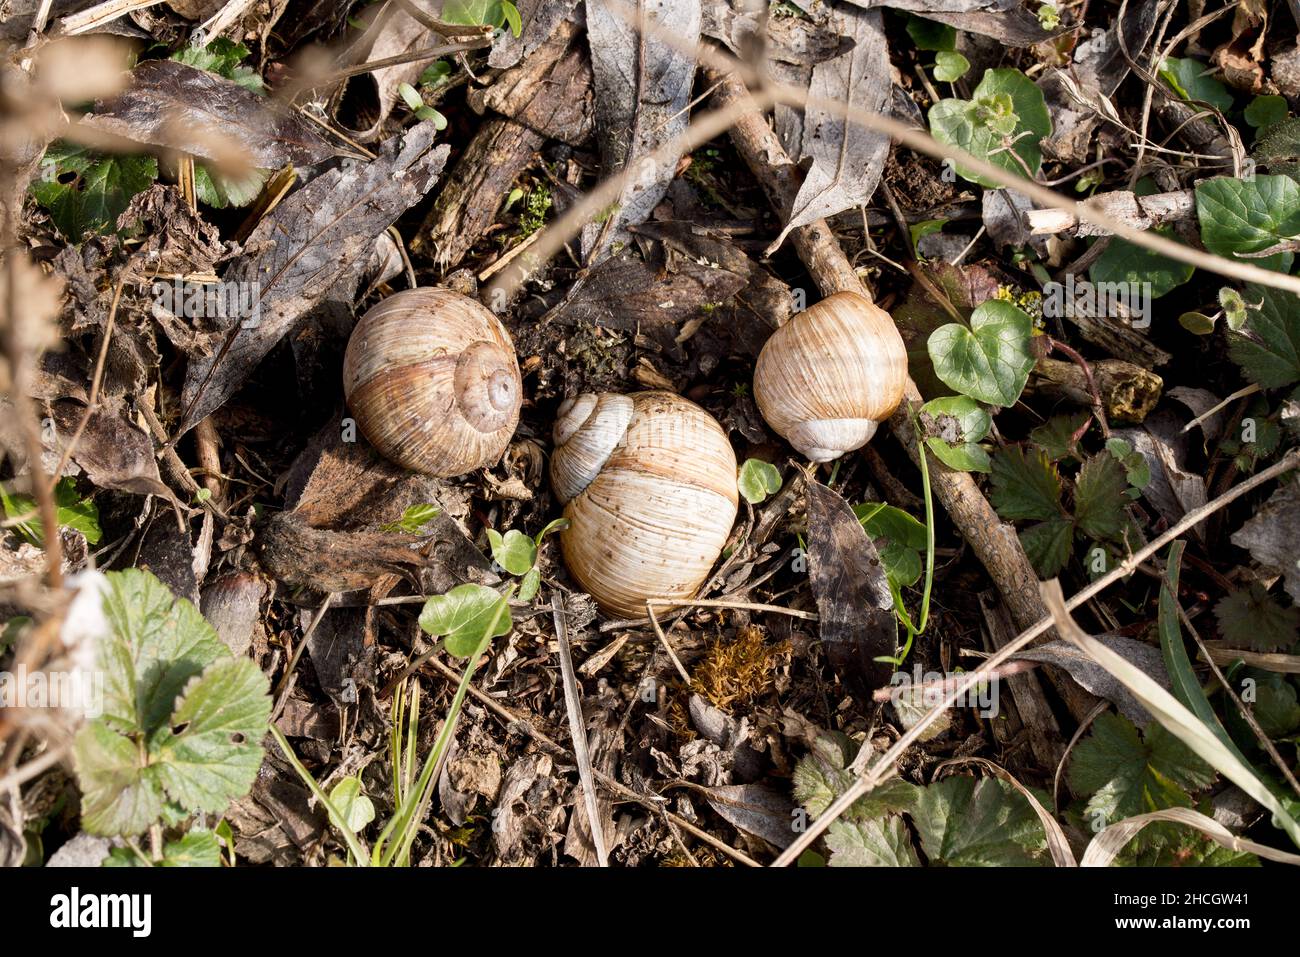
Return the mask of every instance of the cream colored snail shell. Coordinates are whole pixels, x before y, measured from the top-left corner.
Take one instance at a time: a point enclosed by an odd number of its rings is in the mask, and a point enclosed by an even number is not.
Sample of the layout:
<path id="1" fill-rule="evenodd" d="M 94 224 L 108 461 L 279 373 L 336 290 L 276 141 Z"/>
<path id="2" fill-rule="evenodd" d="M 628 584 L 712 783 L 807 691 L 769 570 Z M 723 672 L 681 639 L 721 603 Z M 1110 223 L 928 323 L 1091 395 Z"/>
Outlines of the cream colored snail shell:
<path id="1" fill-rule="evenodd" d="M 362 433 L 384 457 L 409 469 L 440 477 L 457 476 L 494 462 L 502 455 L 517 426 L 522 398 L 522 383 L 512 342 L 505 328 L 487 308 L 466 296 L 445 289 L 421 288 L 396 293 L 371 308 L 356 324 L 344 357 L 344 392 L 349 407 Z"/>
<path id="2" fill-rule="evenodd" d="M 754 397 L 765 421 L 797 450 L 814 462 L 829 461 L 866 444 L 873 436 L 880 421 L 891 415 L 902 399 L 908 375 L 906 349 L 890 315 L 860 294 L 844 292 L 829 296 L 791 319 L 770 337 L 759 356 L 753 377 Z"/>
<path id="3" fill-rule="evenodd" d="M 721 426 L 703 408 L 673 393 L 650 390 L 630 395 L 586 394 L 563 402 L 554 429 L 555 446 L 550 469 L 553 490 L 564 504 L 569 526 L 561 532 L 562 553 L 571 576 L 607 612 L 623 616 L 644 615 L 648 598 L 681 601 L 692 597 L 707 577 L 728 539 L 738 509 L 737 468 L 734 452 Z"/>

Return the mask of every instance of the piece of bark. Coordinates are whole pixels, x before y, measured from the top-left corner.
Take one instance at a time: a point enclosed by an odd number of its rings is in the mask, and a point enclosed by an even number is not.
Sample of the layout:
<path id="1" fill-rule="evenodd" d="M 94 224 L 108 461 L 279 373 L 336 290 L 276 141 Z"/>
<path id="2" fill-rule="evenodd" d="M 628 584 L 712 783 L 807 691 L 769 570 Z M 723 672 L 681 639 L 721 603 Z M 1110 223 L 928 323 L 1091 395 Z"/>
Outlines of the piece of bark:
<path id="1" fill-rule="evenodd" d="M 1064 738 L 1056 718 L 1046 698 L 1038 674 L 1026 672 L 1016 676 L 1015 682 L 1007 681 L 1001 685 L 1008 693 L 1007 710 L 1018 716 L 1028 741 L 1028 746 L 1039 767 L 1052 768 L 1057 766 L 1064 752 Z M 986 594 L 980 593 L 979 600 L 986 627 L 985 634 L 986 650 L 997 651 L 1013 639 L 1016 631 L 1004 604 L 989 600 Z M 1000 720 L 994 719 L 989 723 L 995 735 L 999 737 Z"/>
<path id="2" fill-rule="evenodd" d="M 1128 190 L 1118 190 L 1097 195 L 1088 201 L 1088 205 L 1102 211 L 1133 229 L 1146 230 L 1169 223 L 1189 221 L 1196 217 L 1195 193 L 1190 189 L 1140 196 Z M 1056 209 L 1031 209 L 1024 214 L 1025 225 L 1031 235 L 1056 235 L 1095 236 L 1112 234 L 1107 228 L 1088 222 L 1081 222 L 1072 212 Z"/>
<path id="3" fill-rule="evenodd" d="M 1153 368 L 1165 366 L 1172 358 L 1171 354 L 1153 343 L 1150 336 L 1110 317 L 1085 315 L 1081 309 L 1076 308 L 1067 311 L 1065 318 L 1077 328 L 1078 333 L 1082 338 L 1118 359 L 1124 360 L 1143 368 Z"/>
<path id="4" fill-rule="evenodd" d="M 412 243 L 412 252 L 419 252 L 421 246 L 431 246 L 435 264 L 443 274 L 455 268 L 495 222 L 498 208 L 521 170 L 527 166 L 545 140 L 526 126 L 504 118 L 495 118 L 483 122 L 448 179 L 420 233 L 420 241 Z"/>
<path id="5" fill-rule="evenodd" d="M 1089 363 L 1092 375 L 1109 420 L 1116 423 L 1140 424 L 1154 409 L 1162 394 L 1163 380 L 1153 372 L 1123 360 L 1110 359 Z M 1093 401 L 1084 372 L 1076 363 L 1046 358 L 1042 358 L 1035 365 L 1029 385 L 1030 389 L 1050 394 L 1058 394 L 1082 405 L 1091 406 Z"/>
<path id="6" fill-rule="evenodd" d="M 1038 590 L 1038 579 L 1023 550 L 1014 527 L 1000 519 L 969 473 L 952 471 L 939 462 L 932 462 L 929 468 L 933 492 L 999 590 L 1019 628 L 1028 629 L 1048 616 Z M 778 212 L 790 209 L 800 186 L 800 174 L 762 114 L 755 108 L 739 116 L 729 135 L 733 143 Z M 824 296 L 846 290 L 870 296 L 826 222 L 820 220 L 794 230 L 791 235 L 795 249 Z M 920 446 L 911 418 L 912 410 L 924 400 L 909 377 L 899 409 L 890 420 L 892 430 L 913 460 L 919 462 Z M 715 106 L 727 110 L 750 95 L 738 78 L 709 67 L 705 72 Z M 1080 719 L 1088 713 L 1087 695 L 1067 677 L 1058 686 L 1072 713 Z M 1055 629 L 1049 627 L 1039 641 L 1055 639 Z"/>
<path id="7" fill-rule="evenodd" d="M 575 147 L 583 147 L 590 139 L 593 126 L 592 71 L 588 54 L 582 47 L 570 44 L 578 29 L 574 24 L 564 23 L 547 42 L 518 66 L 505 72 L 485 91 L 471 90 L 467 96 L 471 106 L 480 113 L 490 109 L 526 126 L 545 137 L 555 139 Z"/>

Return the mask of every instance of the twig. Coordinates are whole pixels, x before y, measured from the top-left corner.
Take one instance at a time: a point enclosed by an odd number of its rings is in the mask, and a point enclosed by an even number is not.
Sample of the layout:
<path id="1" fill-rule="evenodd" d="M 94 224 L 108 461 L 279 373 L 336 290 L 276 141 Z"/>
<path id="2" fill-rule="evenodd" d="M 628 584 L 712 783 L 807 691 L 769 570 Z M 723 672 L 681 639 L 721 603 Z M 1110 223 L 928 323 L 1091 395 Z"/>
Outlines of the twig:
<path id="1" fill-rule="evenodd" d="M 593 768 L 588 747 L 587 735 L 571 653 L 563 598 L 559 591 L 552 593 L 552 608 L 561 669 L 562 681 L 574 755 L 576 759 L 589 827 L 599 866 L 608 867 L 609 863 L 593 775 Z"/>
<path id="2" fill-rule="evenodd" d="M 876 787 L 902 755 L 934 721 L 980 680 L 975 677 L 965 680 L 909 729 L 860 777 L 779 856 L 772 866 L 788 866 L 839 817 L 861 797 Z M 1119 564 L 1115 568 L 1074 595 L 1065 605 L 1067 611 L 1076 608 L 1119 580 L 1131 574 L 1137 567 L 1185 532 L 1246 493 L 1300 465 L 1300 450 L 1292 450 L 1283 459 L 1186 515 L 1169 529 Z M 1048 615 L 1027 629 L 987 660 L 986 668 L 992 668 L 1008 660 L 1037 637 L 1052 628 L 1052 617 Z"/>
<path id="3" fill-rule="evenodd" d="M 287 666 L 276 693 L 277 697 L 274 711 L 271 720 L 275 721 L 282 711 L 292 690 L 296 680 L 296 668 L 311 636 L 336 596 L 335 592 L 330 592 L 326 596 L 299 642 Z"/>
<path id="4" fill-rule="evenodd" d="M 1070 346 L 1056 339 L 1049 338 L 1049 343 L 1051 348 L 1069 357 L 1081 370 L 1093 401 L 1093 410 L 1105 438 L 1110 439 L 1110 429 L 1105 410 L 1105 406 L 1089 364 L 1079 352 Z"/>
<path id="5" fill-rule="evenodd" d="M 593 768 L 593 775 L 597 781 L 624 800 L 630 801 L 655 812 L 664 814 L 674 825 L 686 831 L 737 862 L 750 867 L 759 867 L 758 862 L 666 808 L 662 797 L 641 795 L 609 775 Z M 471 686 L 468 693 L 511 728 L 522 732 L 538 742 L 551 753 L 572 756 L 572 752 L 535 727 L 530 721 L 507 708 L 482 691 Z M 456 683 L 461 677 L 436 658 L 429 661 L 428 665 L 446 679 Z"/>

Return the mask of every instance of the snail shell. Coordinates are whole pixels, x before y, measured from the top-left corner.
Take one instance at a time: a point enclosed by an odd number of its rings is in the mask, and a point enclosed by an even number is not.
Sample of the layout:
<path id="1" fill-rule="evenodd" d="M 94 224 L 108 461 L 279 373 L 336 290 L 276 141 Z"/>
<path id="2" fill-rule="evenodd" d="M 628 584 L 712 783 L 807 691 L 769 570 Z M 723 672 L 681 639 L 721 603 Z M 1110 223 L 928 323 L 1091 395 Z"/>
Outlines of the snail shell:
<path id="1" fill-rule="evenodd" d="M 554 429 L 555 447 L 551 464 L 552 485 L 570 525 L 561 532 L 561 547 L 569 574 L 609 613 L 625 616 L 644 614 L 647 598 L 681 601 L 692 597 L 707 577 L 728 539 L 738 508 L 736 457 L 722 428 L 703 408 L 670 392 L 650 391 L 631 395 L 585 394 L 562 404 Z"/>
<path id="2" fill-rule="evenodd" d="M 830 296 L 800 313 L 772 334 L 761 352 L 754 372 L 754 397 L 766 422 L 796 449 L 814 462 L 830 461 L 871 441 L 879 422 L 891 415 L 902 399 L 908 375 L 906 349 L 890 315 L 860 294 L 844 292 Z"/>
<path id="3" fill-rule="evenodd" d="M 344 393 L 361 433 L 387 458 L 409 469 L 441 477 L 452 477 L 492 463 L 502 455 L 517 425 L 522 398 L 522 383 L 513 346 L 507 331 L 489 310 L 471 298 L 445 289 L 421 288 L 396 293 L 374 306 L 358 322 L 349 341 L 344 360 Z"/>

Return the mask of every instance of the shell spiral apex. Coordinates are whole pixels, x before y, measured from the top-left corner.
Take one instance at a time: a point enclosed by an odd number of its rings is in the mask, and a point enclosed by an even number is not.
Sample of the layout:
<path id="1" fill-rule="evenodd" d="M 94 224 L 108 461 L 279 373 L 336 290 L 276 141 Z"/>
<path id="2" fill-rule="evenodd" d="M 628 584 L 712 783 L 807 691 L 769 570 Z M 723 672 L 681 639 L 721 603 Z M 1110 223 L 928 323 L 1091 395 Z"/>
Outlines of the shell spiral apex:
<path id="1" fill-rule="evenodd" d="M 356 324 L 344 358 L 344 389 L 347 402 L 363 434 L 384 456 L 408 469 L 449 478 L 487 465 L 499 458 L 517 427 L 522 398 L 522 383 L 513 345 L 504 327 L 488 309 L 469 297 L 444 289 L 422 288 L 396 293 L 374 306 Z"/>

